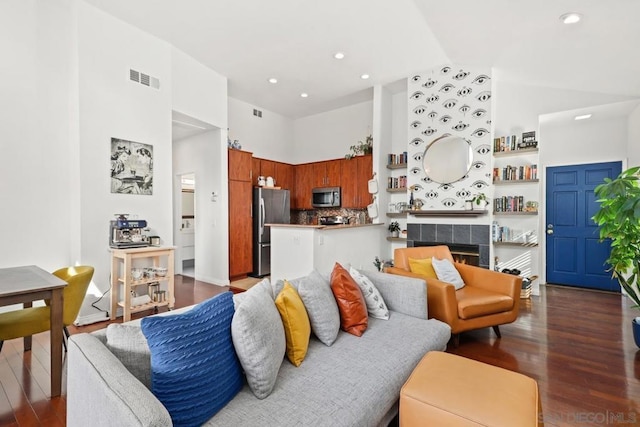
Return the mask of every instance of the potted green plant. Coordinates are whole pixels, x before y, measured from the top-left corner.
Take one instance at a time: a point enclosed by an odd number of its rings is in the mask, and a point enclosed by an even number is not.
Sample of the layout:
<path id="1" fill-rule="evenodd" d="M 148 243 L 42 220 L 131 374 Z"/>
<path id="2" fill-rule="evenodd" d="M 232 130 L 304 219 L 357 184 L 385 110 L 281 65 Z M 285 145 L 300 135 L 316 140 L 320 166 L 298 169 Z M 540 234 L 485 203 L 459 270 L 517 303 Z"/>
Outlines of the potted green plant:
<path id="1" fill-rule="evenodd" d="M 476 206 L 480 208 L 480 209 L 484 210 L 485 208 L 489 203 L 489 202 L 486 195 L 482 192 L 480 192 L 473 196 L 474 197 L 470 200 L 473 210 Z"/>
<path id="2" fill-rule="evenodd" d="M 358 141 L 358 143 L 350 146 L 351 153 L 346 154 L 345 157 L 346 159 L 350 159 L 358 155 L 370 154 L 372 152 L 373 140 L 372 135 L 370 135 L 365 138 L 365 141 Z"/>
<path id="3" fill-rule="evenodd" d="M 614 179 L 605 178 L 605 182 L 597 186 L 594 191 L 600 204 L 600 208 L 592 218 L 599 227 L 600 240 L 611 239 L 611 253 L 606 262 L 610 267 L 613 277 L 617 279 L 623 290 L 634 303 L 634 307 L 640 309 L 640 291 L 639 286 L 640 260 L 640 166 L 630 168 L 622 172 Z M 635 343 L 640 348 L 640 315 L 632 320 Z"/>
<path id="4" fill-rule="evenodd" d="M 391 235 L 391 237 L 398 237 L 401 229 L 399 224 L 397 221 L 393 221 L 389 224 L 388 229 Z"/>

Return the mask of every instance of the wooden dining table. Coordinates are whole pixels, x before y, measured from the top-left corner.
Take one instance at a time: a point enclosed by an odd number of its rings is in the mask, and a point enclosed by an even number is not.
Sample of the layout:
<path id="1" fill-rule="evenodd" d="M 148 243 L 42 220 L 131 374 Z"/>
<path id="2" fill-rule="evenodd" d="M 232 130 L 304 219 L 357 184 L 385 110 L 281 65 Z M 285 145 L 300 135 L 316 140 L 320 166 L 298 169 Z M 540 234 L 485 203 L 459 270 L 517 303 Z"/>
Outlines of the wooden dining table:
<path id="1" fill-rule="evenodd" d="M 22 304 L 26 307 L 30 307 L 33 301 L 46 299 L 50 300 L 50 330 L 51 382 L 51 397 L 61 396 L 62 364 L 63 302 L 63 290 L 67 282 L 35 265 L 8 268 L 0 268 L 0 306 L 16 304 Z M 25 350 L 30 349 L 31 337 L 25 337 Z"/>

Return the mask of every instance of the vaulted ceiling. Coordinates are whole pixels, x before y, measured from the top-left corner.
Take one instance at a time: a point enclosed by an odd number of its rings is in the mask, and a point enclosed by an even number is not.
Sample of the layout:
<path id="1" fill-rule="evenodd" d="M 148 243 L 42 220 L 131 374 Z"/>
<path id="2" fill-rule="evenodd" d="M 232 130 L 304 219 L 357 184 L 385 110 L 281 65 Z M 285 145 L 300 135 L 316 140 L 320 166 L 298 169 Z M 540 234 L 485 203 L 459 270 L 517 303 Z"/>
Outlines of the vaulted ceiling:
<path id="1" fill-rule="evenodd" d="M 103 10 L 168 42 L 229 79 L 229 96 L 292 118 L 301 117 L 370 97 L 370 88 L 377 84 L 387 85 L 421 71 L 447 63 L 493 67 L 494 74 L 505 80 L 534 85 L 638 97 L 640 93 L 640 56 L 636 53 L 640 38 L 640 0 L 484 0 L 437 1 L 433 0 L 130 0 L 84 0 Z M 563 25 L 558 17 L 567 12 L 579 12 L 584 19 L 573 25 Z M 344 52 L 344 59 L 334 59 L 335 52 Z M 272 77 L 279 79 L 277 85 L 267 82 Z M 362 80 L 361 74 L 370 74 L 370 79 Z"/>

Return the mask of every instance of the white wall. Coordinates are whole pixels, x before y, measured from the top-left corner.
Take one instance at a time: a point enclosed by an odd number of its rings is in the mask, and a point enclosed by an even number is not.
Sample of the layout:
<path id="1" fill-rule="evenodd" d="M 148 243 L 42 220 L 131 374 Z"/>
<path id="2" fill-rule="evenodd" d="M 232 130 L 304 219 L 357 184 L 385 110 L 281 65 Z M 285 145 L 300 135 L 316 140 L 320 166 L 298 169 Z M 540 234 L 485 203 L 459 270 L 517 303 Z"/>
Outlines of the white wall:
<path id="1" fill-rule="evenodd" d="M 109 289 L 110 255 L 108 248 L 108 224 L 115 213 L 130 213 L 148 221 L 152 234 L 160 236 L 164 245 L 173 244 L 172 227 L 171 98 L 171 47 L 166 43 L 114 18 L 104 12 L 80 2 L 78 20 L 79 84 L 80 113 L 81 235 L 83 261 L 95 267 L 94 281 L 101 293 Z M 153 145 L 153 195 L 110 194 L 110 146 L 112 137 Z M 129 68 L 137 70 L 158 78 L 161 82 L 158 90 L 130 81 Z M 96 313 L 92 307 L 84 307 L 80 315 Z M 106 309 L 106 298 L 99 304 Z"/>
<path id="2" fill-rule="evenodd" d="M 210 124 L 226 131 L 227 125 L 227 79 L 174 47 L 171 51 L 172 65 L 172 76 L 171 80 L 172 90 L 172 109 L 181 113 Z"/>
<path id="3" fill-rule="evenodd" d="M 293 147 L 293 120 L 287 117 L 233 98 L 228 97 L 229 137 L 233 140 L 238 140 L 243 150 L 251 152 L 256 157 L 288 163 L 294 163 Z M 262 111 L 262 117 L 253 116 L 253 108 Z"/>
<path id="4" fill-rule="evenodd" d="M 0 67 L 0 123 L 2 134 L 0 145 L 4 161 L 0 171 L 0 204 L 2 208 L 0 231 L 4 243 L 0 251 L 0 267 L 35 264 L 49 271 L 77 262 L 88 262 L 80 258 L 78 210 L 80 182 L 74 154 L 78 142 L 77 123 L 78 115 L 77 88 L 74 79 L 77 56 L 75 49 L 75 0 L 48 2 L 30 0 L 11 0 L 0 2 L 0 49 L 4 58 Z M 100 235 L 106 237 L 104 225 Z"/>
<path id="5" fill-rule="evenodd" d="M 325 160 L 341 158 L 350 152 L 349 147 L 360 141 L 364 141 L 367 135 L 372 134 L 373 101 L 365 102 L 298 119 L 294 121 L 293 127 L 294 145 L 292 152 L 294 157 L 291 163 L 297 164 Z"/>
<path id="6" fill-rule="evenodd" d="M 195 279 L 224 286 L 229 284 L 228 275 L 228 193 L 226 167 L 224 177 L 220 172 L 220 166 L 227 163 L 226 130 L 218 129 L 178 141 L 173 143 L 174 201 L 174 218 L 179 218 L 179 200 L 181 196 L 179 175 L 186 173 L 195 173 Z M 176 256 L 176 260 L 180 260 L 181 256 Z M 175 232 L 179 233 L 179 225 Z M 214 199 L 213 192 L 217 195 Z"/>
<path id="7" fill-rule="evenodd" d="M 582 107 L 608 104 L 629 99 L 629 97 L 551 88 L 518 84 L 500 80 L 498 72 L 494 71 L 494 87 L 493 118 L 494 136 L 520 134 L 524 131 L 538 130 L 538 117 L 542 114 L 578 109 Z M 546 149 L 544 141 L 540 141 L 540 151 Z"/>
<path id="8" fill-rule="evenodd" d="M 559 123 L 541 124 L 540 129 L 540 140 L 544 142 L 544 147 L 540 154 L 540 163 L 546 168 L 551 166 L 616 161 L 626 160 L 627 156 L 628 134 L 627 117 L 618 117 L 605 120 L 598 120 L 594 119 Z"/>
<path id="9" fill-rule="evenodd" d="M 638 106 L 630 115 L 628 119 L 628 145 L 627 149 L 628 155 L 628 166 L 640 166 L 640 106 Z"/>

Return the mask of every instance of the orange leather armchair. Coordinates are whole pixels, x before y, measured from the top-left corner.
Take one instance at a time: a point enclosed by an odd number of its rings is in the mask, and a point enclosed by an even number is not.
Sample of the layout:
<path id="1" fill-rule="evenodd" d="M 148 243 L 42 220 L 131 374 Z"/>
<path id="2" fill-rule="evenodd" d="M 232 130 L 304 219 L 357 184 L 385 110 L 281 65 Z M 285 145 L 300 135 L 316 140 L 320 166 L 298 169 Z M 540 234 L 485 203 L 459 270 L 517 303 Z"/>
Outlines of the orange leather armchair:
<path id="1" fill-rule="evenodd" d="M 511 323 L 516 320 L 519 312 L 519 301 L 522 279 L 517 276 L 455 262 L 447 246 L 399 248 L 394 251 L 394 267 L 385 268 L 386 273 L 426 279 L 429 318 L 435 318 L 446 323 L 451 327 L 455 346 L 459 341 L 459 334 L 465 331 L 487 327 L 492 327 L 498 337 L 501 337 L 499 325 Z M 433 278 L 429 278 L 410 272 L 409 258 L 424 259 L 433 257 L 451 260 L 466 286 L 456 291 L 453 285 Z"/>

